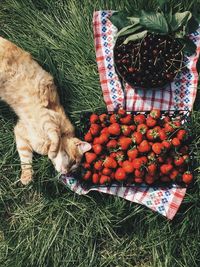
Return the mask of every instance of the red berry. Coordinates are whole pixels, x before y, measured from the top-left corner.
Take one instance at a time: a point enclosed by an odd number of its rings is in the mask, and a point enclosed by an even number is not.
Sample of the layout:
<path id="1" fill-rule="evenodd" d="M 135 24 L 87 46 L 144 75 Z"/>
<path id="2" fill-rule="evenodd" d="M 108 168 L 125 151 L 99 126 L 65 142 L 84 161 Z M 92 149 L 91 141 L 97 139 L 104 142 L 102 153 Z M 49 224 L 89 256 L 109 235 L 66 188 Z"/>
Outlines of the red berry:
<path id="1" fill-rule="evenodd" d="M 116 123 L 117 123 L 118 119 L 117 114 L 112 114 L 110 117 L 110 122 L 111 124 Z"/>
<path id="2" fill-rule="evenodd" d="M 145 115 L 141 114 L 137 114 L 139 115 L 135 115 L 134 118 L 134 122 L 137 124 L 142 124 L 146 122 L 146 120 Z"/>
<path id="3" fill-rule="evenodd" d="M 132 173 L 134 169 L 132 162 L 131 162 L 127 160 L 123 162 L 122 167 L 125 171 L 127 173 Z"/>
<path id="4" fill-rule="evenodd" d="M 99 160 L 95 162 L 94 165 L 94 169 L 100 171 L 103 167 L 103 161 L 101 160 Z"/>
<path id="5" fill-rule="evenodd" d="M 99 182 L 102 186 L 102 184 L 107 184 L 111 182 L 111 178 L 110 177 L 105 175 L 101 175 L 100 178 Z"/>
<path id="6" fill-rule="evenodd" d="M 99 135 L 101 129 L 100 125 L 96 124 L 91 124 L 90 131 L 93 136 L 95 136 Z"/>
<path id="7" fill-rule="evenodd" d="M 163 141 L 167 139 L 167 136 L 165 130 L 162 129 L 158 132 L 160 140 Z"/>
<path id="8" fill-rule="evenodd" d="M 89 180 L 91 178 L 92 174 L 93 173 L 89 170 L 87 170 L 83 177 L 84 180 Z"/>
<path id="9" fill-rule="evenodd" d="M 138 152 L 137 148 L 132 148 L 134 149 L 131 149 L 127 151 L 127 155 L 129 159 L 129 160 L 133 160 L 133 159 L 137 158 L 138 154 Z"/>
<path id="10" fill-rule="evenodd" d="M 112 172 L 112 170 L 108 168 L 105 168 L 102 170 L 102 174 L 106 175 L 110 175 Z"/>
<path id="11" fill-rule="evenodd" d="M 157 139 L 159 135 L 159 132 L 154 128 L 155 129 L 150 129 L 148 130 L 146 135 L 148 140 L 153 141 Z"/>
<path id="12" fill-rule="evenodd" d="M 175 138 L 172 139 L 172 145 L 175 147 L 181 146 L 179 145 L 181 144 L 179 139 L 175 137 Z"/>
<path id="13" fill-rule="evenodd" d="M 161 111 L 158 109 L 154 109 L 152 110 L 151 110 L 150 114 L 149 114 L 152 118 L 157 119 L 161 117 Z"/>
<path id="14" fill-rule="evenodd" d="M 134 171 L 135 177 L 139 178 L 143 178 L 145 173 L 144 170 L 137 169 Z"/>
<path id="15" fill-rule="evenodd" d="M 93 150 L 95 154 L 100 155 L 102 151 L 102 146 L 100 144 L 96 144 L 92 146 Z"/>
<path id="16" fill-rule="evenodd" d="M 122 109 L 124 108 L 119 108 L 118 110 L 118 114 L 121 116 L 125 116 L 126 114 L 126 110 Z"/>
<path id="17" fill-rule="evenodd" d="M 182 141 L 186 139 L 187 138 L 187 134 L 186 130 L 182 129 L 180 129 L 177 133 L 177 138 Z"/>
<path id="18" fill-rule="evenodd" d="M 149 117 L 151 116 L 147 117 L 146 121 L 146 125 L 151 128 L 152 128 L 156 125 L 157 121 L 151 117 Z"/>
<path id="19" fill-rule="evenodd" d="M 115 161 L 116 160 L 111 157 L 107 156 L 104 162 L 105 163 L 103 163 L 105 168 L 111 168 L 115 169 L 117 166 L 117 162 Z"/>
<path id="20" fill-rule="evenodd" d="M 143 140 L 139 145 L 138 147 L 138 151 L 142 153 L 146 153 L 150 151 L 151 150 L 151 146 L 150 146 L 148 141 L 147 140 Z"/>
<path id="21" fill-rule="evenodd" d="M 117 148 L 118 144 L 118 142 L 114 139 L 113 139 L 109 141 L 106 146 L 107 146 L 108 149 L 113 149 Z"/>
<path id="22" fill-rule="evenodd" d="M 104 123 L 107 119 L 107 114 L 104 113 L 104 114 L 99 115 L 99 118 L 102 123 Z"/>
<path id="23" fill-rule="evenodd" d="M 184 164 L 184 162 L 185 162 L 183 157 L 179 156 L 181 157 L 175 157 L 174 162 L 174 163 L 176 166 L 180 166 Z"/>
<path id="24" fill-rule="evenodd" d="M 182 178 L 183 182 L 187 184 L 191 183 L 193 179 L 193 175 L 189 172 L 185 172 L 182 176 Z"/>
<path id="25" fill-rule="evenodd" d="M 91 114 L 90 119 L 90 123 L 93 124 L 98 122 L 99 120 L 99 118 L 97 114 Z"/>
<path id="26" fill-rule="evenodd" d="M 178 176 L 179 174 L 178 170 L 174 169 L 173 169 L 169 175 L 169 176 L 171 180 L 175 180 Z"/>
<path id="27" fill-rule="evenodd" d="M 93 138 L 91 132 L 87 132 L 84 138 L 85 141 L 88 142 L 92 142 Z"/>
<path id="28" fill-rule="evenodd" d="M 164 148 L 163 144 L 159 143 L 154 143 L 152 146 L 152 148 L 153 152 L 154 152 L 159 155 L 160 154 L 161 154 Z"/>
<path id="29" fill-rule="evenodd" d="M 100 177 L 99 176 L 97 173 L 94 173 L 92 176 L 92 181 L 94 184 L 98 184 L 99 182 Z"/>
<path id="30" fill-rule="evenodd" d="M 131 131 L 130 126 L 126 125 L 122 125 L 121 128 L 123 135 L 128 136 L 130 135 Z"/>
<path id="31" fill-rule="evenodd" d="M 87 152 L 85 154 L 86 162 L 90 164 L 91 163 L 97 158 L 97 155 L 95 153 Z"/>
<path id="32" fill-rule="evenodd" d="M 112 135 L 116 136 L 120 134 L 121 133 L 121 129 L 118 123 L 115 123 L 111 124 L 108 128 L 109 133 Z"/>
<path id="33" fill-rule="evenodd" d="M 122 181 L 126 179 L 126 173 L 124 169 L 122 168 L 118 168 L 115 173 L 115 179 L 118 181 Z"/>
<path id="34" fill-rule="evenodd" d="M 141 158 L 137 158 L 132 161 L 132 162 L 134 169 L 140 169 L 142 167 L 143 163 L 142 159 Z"/>
<path id="35" fill-rule="evenodd" d="M 148 165 L 147 169 L 149 174 L 151 175 L 155 175 L 157 168 L 156 164 L 154 163 L 152 163 Z"/>
<path id="36" fill-rule="evenodd" d="M 120 117 L 120 122 L 123 124 L 127 125 L 131 124 L 132 120 L 132 115 L 131 114 L 127 114 L 125 117 L 121 118 Z"/>
<path id="37" fill-rule="evenodd" d="M 171 142 L 168 140 L 164 140 L 162 143 L 162 144 L 166 149 L 170 149 L 171 147 Z"/>
<path id="38" fill-rule="evenodd" d="M 143 139 L 143 135 L 142 134 L 138 132 L 134 132 L 131 137 L 133 142 L 133 143 L 138 144 L 140 144 L 141 143 Z"/>
<path id="39" fill-rule="evenodd" d="M 121 137 L 119 140 L 119 146 L 120 146 L 122 150 L 127 150 L 132 143 L 132 139 L 128 137 Z"/>
<path id="40" fill-rule="evenodd" d="M 169 172 L 173 169 L 173 165 L 171 164 L 163 164 L 162 166 L 161 164 L 160 170 L 162 174 L 169 174 Z"/>

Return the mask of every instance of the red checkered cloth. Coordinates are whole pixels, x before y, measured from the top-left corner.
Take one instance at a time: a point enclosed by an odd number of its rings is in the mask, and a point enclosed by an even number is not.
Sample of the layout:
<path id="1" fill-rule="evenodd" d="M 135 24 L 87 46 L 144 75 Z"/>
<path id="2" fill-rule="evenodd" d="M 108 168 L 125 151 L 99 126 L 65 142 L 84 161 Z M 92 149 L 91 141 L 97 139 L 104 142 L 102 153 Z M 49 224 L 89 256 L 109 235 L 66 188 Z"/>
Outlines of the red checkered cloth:
<path id="1" fill-rule="evenodd" d="M 105 102 L 107 106 L 108 111 L 112 111 L 119 106 L 124 106 L 125 103 L 128 111 L 145 111 L 150 110 L 153 108 L 158 108 L 162 110 L 192 110 L 193 105 L 196 95 L 198 79 L 198 74 L 196 69 L 196 65 L 200 50 L 200 31 L 196 32 L 189 37 L 197 44 L 197 51 L 195 55 L 188 58 L 186 63 L 187 63 L 188 70 L 180 73 L 176 78 L 176 80 L 163 90 L 145 90 L 138 88 L 133 88 L 127 84 L 125 86 L 125 95 L 123 91 L 121 84 L 115 71 L 113 56 L 114 38 L 117 32 L 116 27 L 110 22 L 109 18 L 113 11 L 98 11 L 94 13 L 93 20 L 94 34 L 96 55 L 101 85 Z M 173 218 L 177 212 L 186 192 L 186 188 L 182 188 L 176 185 L 169 186 L 164 188 L 144 185 L 138 186 L 133 185 L 129 186 L 122 186 L 115 184 L 108 186 L 93 186 L 89 188 L 84 187 L 79 181 L 71 177 L 62 176 L 61 181 L 73 191 L 79 194 L 87 194 L 88 192 L 93 190 L 121 197 L 132 202 L 141 204 L 165 216 L 169 219 L 173 219 Z"/>

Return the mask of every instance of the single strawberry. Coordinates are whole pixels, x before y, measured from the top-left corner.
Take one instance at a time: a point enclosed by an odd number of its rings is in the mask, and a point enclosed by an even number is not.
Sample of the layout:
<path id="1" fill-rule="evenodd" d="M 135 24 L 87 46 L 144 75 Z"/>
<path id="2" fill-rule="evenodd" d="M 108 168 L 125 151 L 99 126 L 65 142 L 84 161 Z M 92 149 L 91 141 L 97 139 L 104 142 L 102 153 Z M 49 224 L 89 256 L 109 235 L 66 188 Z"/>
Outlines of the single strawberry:
<path id="1" fill-rule="evenodd" d="M 130 114 L 128 114 L 124 117 L 120 118 L 120 122 L 125 125 L 130 125 L 132 121 L 132 115 Z"/>
<path id="2" fill-rule="evenodd" d="M 133 125 L 129 125 L 130 128 L 133 133 L 136 129 L 136 125 L 132 124 Z"/>
<path id="3" fill-rule="evenodd" d="M 135 177 L 142 178 L 144 177 L 145 173 L 145 171 L 144 170 L 136 169 L 135 169 L 134 173 Z"/>
<path id="4" fill-rule="evenodd" d="M 161 111 L 158 109 L 155 109 L 151 110 L 151 111 L 149 115 L 153 118 L 157 120 L 158 119 L 161 117 Z"/>
<path id="5" fill-rule="evenodd" d="M 155 163 L 150 163 L 147 168 L 147 171 L 149 175 L 155 175 L 156 171 L 157 171 L 157 167 Z"/>
<path id="6" fill-rule="evenodd" d="M 192 176 L 191 172 L 187 171 L 189 172 L 185 172 L 182 176 L 182 179 L 184 183 L 189 184 L 191 183 L 193 179 L 193 174 Z"/>
<path id="7" fill-rule="evenodd" d="M 92 180 L 93 184 L 98 184 L 100 179 L 99 175 L 96 173 L 95 172 L 92 176 Z"/>
<path id="8" fill-rule="evenodd" d="M 152 145 L 152 149 L 155 154 L 160 155 L 163 151 L 164 147 L 162 143 L 155 143 Z"/>
<path id="9" fill-rule="evenodd" d="M 104 113 L 100 115 L 99 116 L 99 120 L 103 123 L 105 123 L 108 117 L 108 115 Z"/>
<path id="10" fill-rule="evenodd" d="M 109 134 L 108 127 L 104 127 L 101 131 L 100 133 L 103 134 Z"/>
<path id="11" fill-rule="evenodd" d="M 119 146 L 120 146 L 122 150 L 127 150 L 132 143 L 132 139 L 128 137 L 124 137 L 122 136 L 119 140 Z"/>
<path id="12" fill-rule="evenodd" d="M 117 114 L 112 114 L 110 117 L 110 122 L 111 124 L 116 123 L 117 123 L 119 119 Z"/>
<path id="13" fill-rule="evenodd" d="M 150 151 L 151 150 L 151 146 L 150 146 L 148 141 L 147 140 L 143 140 L 138 146 L 138 151 L 141 153 L 146 153 Z"/>
<path id="14" fill-rule="evenodd" d="M 179 174 L 178 170 L 177 169 L 173 169 L 170 173 L 169 176 L 171 180 L 176 180 Z"/>
<path id="15" fill-rule="evenodd" d="M 116 136 L 120 135 L 121 131 L 120 125 L 118 123 L 115 123 L 111 124 L 108 128 L 109 133 L 112 135 Z"/>
<path id="16" fill-rule="evenodd" d="M 93 150 L 95 154 L 100 155 L 103 149 L 101 145 L 100 144 L 96 144 L 92 146 Z"/>
<path id="17" fill-rule="evenodd" d="M 108 156 L 107 156 L 103 164 L 105 168 L 111 168 L 115 169 L 117 167 L 117 163 L 116 160 Z"/>
<path id="18" fill-rule="evenodd" d="M 121 128 L 122 132 L 124 136 L 129 136 L 131 132 L 130 126 L 126 125 L 122 125 Z"/>
<path id="19" fill-rule="evenodd" d="M 171 164 L 164 164 L 160 166 L 160 170 L 162 174 L 169 174 L 172 169 L 173 169 L 173 165 Z"/>
<path id="20" fill-rule="evenodd" d="M 152 141 L 156 140 L 159 136 L 159 132 L 154 128 L 153 129 L 149 129 L 146 134 L 147 139 L 151 141 Z"/>
<path id="21" fill-rule="evenodd" d="M 174 147 L 178 147 L 182 144 L 181 143 L 179 139 L 175 137 L 175 138 L 172 139 L 172 144 Z"/>
<path id="22" fill-rule="evenodd" d="M 115 173 L 115 179 L 118 181 L 123 181 L 127 178 L 125 170 L 122 168 L 118 168 Z"/>
<path id="23" fill-rule="evenodd" d="M 101 175 L 100 178 L 99 182 L 101 186 L 102 185 L 105 184 L 109 184 L 111 182 L 111 178 L 110 177 L 105 175 Z"/>
<path id="24" fill-rule="evenodd" d="M 143 166 L 143 162 L 141 158 L 135 158 L 132 162 L 134 169 L 139 169 Z"/>
<path id="25" fill-rule="evenodd" d="M 162 144 L 166 149 L 170 149 L 171 147 L 171 141 L 169 140 L 164 140 L 163 142 L 162 140 Z"/>
<path id="26" fill-rule="evenodd" d="M 177 138 L 181 141 L 188 139 L 187 138 L 187 134 L 186 130 L 182 129 L 180 129 L 177 133 Z"/>
<path id="27" fill-rule="evenodd" d="M 144 135 L 144 133 L 145 135 L 148 129 L 147 125 L 145 124 L 139 124 L 137 127 L 137 132 L 139 132 Z"/>
<path id="28" fill-rule="evenodd" d="M 139 153 L 137 148 L 133 148 L 127 151 L 127 155 L 129 159 L 129 160 L 133 160 L 133 159 L 137 158 L 138 154 Z"/>
<path id="29" fill-rule="evenodd" d="M 100 125 L 93 123 L 95 124 L 91 124 L 90 129 L 90 133 L 91 131 L 92 136 L 98 136 L 100 132 L 101 129 Z"/>
<path id="30" fill-rule="evenodd" d="M 90 164 L 91 163 L 95 160 L 96 160 L 97 156 L 95 153 L 90 152 L 86 152 L 85 154 L 86 162 Z"/>
<path id="31" fill-rule="evenodd" d="M 89 170 L 87 170 L 84 175 L 83 178 L 83 180 L 87 181 L 91 179 L 90 178 L 92 177 L 92 172 Z"/>
<path id="32" fill-rule="evenodd" d="M 133 117 L 135 123 L 138 124 L 144 124 L 146 122 L 146 118 L 144 114 L 137 114 L 139 115 L 135 115 L 134 118 Z"/>
<path id="33" fill-rule="evenodd" d="M 103 133 L 98 137 L 98 143 L 100 144 L 104 144 L 108 142 L 109 138 L 109 134 Z"/>
<path id="34" fill-rule="evenodd" d="M 159 136 L 159 138 L 162 142 L 163 141 L 167 139 L 166 131 L 163 129 L 162 129 L 158 132 Z"/>
<path id="35" fill-rule="evenodd" d="M 134 144 L 140 144 L 141 143 L 143 139 L 143 135 L 139 132 L 134 132 L 131 137 Z"/>
<path id="36" fill-rule="evenodd" d="M 153 129 L 157 131 L 158 132 L 163 129 L 158 125 L 153 128 Z"/>
<path id="37" fill-rule="evenodd" d="M 127 173 L 132 173 L 134 169 L 132 162 L 131 162 L 127 160 L 123 162 L 122 167 L 125 171 Z"/>
<path id="38" fill-rule="evenodd" d="M 93 141 L 93 145 L 97 144 L 101 144 L 100 143 L 99 137 L 95 137 Z"/>
<path id="39" fill-rule="evenodd" d="M 90 131 L 89 132 L 88 131 L 84 137 L 84 140 L 87 142 L 92 142 L 93 138 L 93 137 Z"/>
<path id="40" fill-rule="evenodd" d="M 178 156 L 174 158 L 174 162 L 175 166 L 180 166 L 184 164 L 185 162 L 183 157 L 182 156 Z"/>
<path id="41" fill-rule="evenodd" d="M 103 161 L 101 160 L 99 160 L 95 162 L 94 165 L 94 169 L 99 171 L 102 170 L 103 166 Z"/>
<path id="42" fill-rule="evenodd" d="M 177 120 L 174 120 L 173 122 L 174 128 L 178 128 L 181 127 L 181 121 Z"/>
<path id="43" fill-rule="evenodd" d="M 90 122 L 91 124 L 98 123 L 99 119 L 99 116 L 98 115 L 93 113 L 94 114 L 91 114 L 90 118 Z"/>
<path id="44" fill-rule="evenodd" d="M 156 126 L 157 122 L 156 120 L 149 116 L 148 116 L 146 120 L 146 125 L 150 128 L 152 128 Z"/>
<path id="45" fill-rule="evenodd" d="M 173 123 L 169 122 L 168 122 L 164 124 L 164 130 L 165 130 L 167 134 L 173 133 L 174 131 L 174 127 Z"/>
<path id="46" fill-rule="evenodd" d="M 126 110 L 122 109 L 124 108 L 119 108 L 117 113 L 119 113 L 117 114 L 121 116 L 119 117 L 123 117 L 126 116 Z"/>
<path id="47" fill-rule="evenodd" d="M 111 139 L 106 145 L 106 147 L 110 150 L 116 149 L 118 147 L 118 143 L 115 139 Z"/>
<path id="48" fill-rule="evenodd" d="M 102 174 L 106 175 L 110 175 L 112 172 L 112 170 L 108 168 L 104 168 L 103 167 Z"/>

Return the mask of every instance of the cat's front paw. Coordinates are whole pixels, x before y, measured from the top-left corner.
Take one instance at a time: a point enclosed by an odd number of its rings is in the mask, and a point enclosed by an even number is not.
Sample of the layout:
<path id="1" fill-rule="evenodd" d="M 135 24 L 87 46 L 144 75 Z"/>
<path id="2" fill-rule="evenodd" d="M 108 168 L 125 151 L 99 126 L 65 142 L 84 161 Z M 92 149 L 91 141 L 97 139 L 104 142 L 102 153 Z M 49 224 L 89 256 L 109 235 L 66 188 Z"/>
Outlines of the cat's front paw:
<path id="1" fill-rule="evenodd" d="M 23 169 L 21 175 L 20 180 L 23 185 L 27 185 L 32 181 L 33 171 L 32 169 Z"/>

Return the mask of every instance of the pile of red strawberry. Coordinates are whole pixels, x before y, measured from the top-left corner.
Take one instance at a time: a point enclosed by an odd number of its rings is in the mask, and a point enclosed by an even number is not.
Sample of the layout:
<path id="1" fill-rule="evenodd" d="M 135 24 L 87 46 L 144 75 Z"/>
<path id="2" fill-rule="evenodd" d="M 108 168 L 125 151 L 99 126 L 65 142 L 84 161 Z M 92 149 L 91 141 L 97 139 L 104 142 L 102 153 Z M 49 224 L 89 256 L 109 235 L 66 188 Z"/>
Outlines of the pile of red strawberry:
<path id="1" fill-rule="evenodd" d="M 141 183 L 152 184 L 176 182 L 188 184 L 192 182 L 193 176 L 189 170 L 189 161 L 190 159 L 187 142 L 188 138 L 188 132 L 182 126 L 180 118 L 167 115 L 162 115 L 160 111 L 155 109 L 147 114 L 140 113 L 136 114 L 129 114 L 123 109 L 119 109 L 115 114 L 100 114 L 102 115 L 92 114 L 90 117 L 90 126 L 88 131 L 85 135 L 84 139 L 92 144 L 92 149 L 85 154 L 82 165 L 82 179 L 93 184 L 109 184 L 115 182 L 122 182 L 125 184 Z"/>

